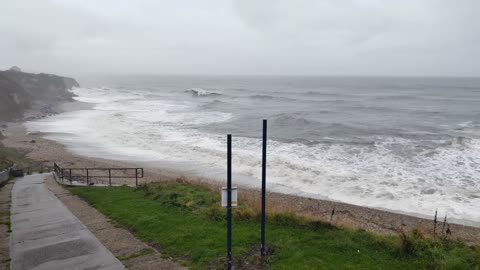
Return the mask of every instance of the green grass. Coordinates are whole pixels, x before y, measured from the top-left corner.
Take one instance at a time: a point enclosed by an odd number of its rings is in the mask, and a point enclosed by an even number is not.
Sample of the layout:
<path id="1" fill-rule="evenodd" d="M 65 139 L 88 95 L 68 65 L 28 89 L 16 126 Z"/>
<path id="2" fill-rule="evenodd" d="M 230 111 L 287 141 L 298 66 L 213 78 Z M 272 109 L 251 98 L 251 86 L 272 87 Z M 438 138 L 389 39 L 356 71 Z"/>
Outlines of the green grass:
<path id="1" fill-rule="evenodd" d="M 271 255 L 261 263 L 257 256 L 259 247 L 259 212 L 241 205 L 234 210 L 233 229 L 233 255 L 238 269 L 252 269 L 253 265 L 271 269 L 480 269 L 480 249 L 476 247 L 468 247 L 458 242 L 425 240 L 419 234 L 406 237 L 403 241 L 398 237 L 379 236 L 363 231 L 342 229 L 323 223 L 304 220 L 289 214 L 280 214 L 268 216 L 266 237 Z M 193 269 L 222 269 L 225 261 L 226 243 L 226 231 L 225 210 L 219 207 L 220 196 L 203 188 L 181 183 L 170 182 L 151 184 L 137 188 L 121 187 L 69 187 L 71 192 L 83 198 L 106 215 L 132 231 L 141 239 L 151 243 L 163 253 L 184 262 Z"/>

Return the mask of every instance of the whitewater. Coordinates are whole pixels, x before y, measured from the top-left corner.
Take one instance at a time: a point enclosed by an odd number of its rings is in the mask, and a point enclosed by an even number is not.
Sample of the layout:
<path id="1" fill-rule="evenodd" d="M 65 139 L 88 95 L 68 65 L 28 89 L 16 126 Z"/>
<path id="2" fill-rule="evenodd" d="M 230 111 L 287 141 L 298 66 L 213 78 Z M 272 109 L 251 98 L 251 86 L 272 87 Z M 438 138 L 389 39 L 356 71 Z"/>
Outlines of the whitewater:
<path id="1" fill-rule="evenodd" d="M 313 77 L 133 77 L 103 78 L 90 81 L 84 86 L 72 90 L 77 101 L 93 104 L 92 108 L 68 112 L 25 123 L 29 132 L 46 132 L 46 137 L 66 145 L 69 150 L 84 156 L 133 161 L 173 167 L 220 181 L 225 179 L 226 133 L 233 134 L 233 169 L 237 185 L 259 186 L 261 163 L 261 119 L 268 119 L 269 129 L 267 178 L 269 190 L 310 197 L 326 199 L 429 217 L 438 209 L 439 214 L 467 222 L 480 222 L 480 80 L 465 78 L 395 78 Z"/>

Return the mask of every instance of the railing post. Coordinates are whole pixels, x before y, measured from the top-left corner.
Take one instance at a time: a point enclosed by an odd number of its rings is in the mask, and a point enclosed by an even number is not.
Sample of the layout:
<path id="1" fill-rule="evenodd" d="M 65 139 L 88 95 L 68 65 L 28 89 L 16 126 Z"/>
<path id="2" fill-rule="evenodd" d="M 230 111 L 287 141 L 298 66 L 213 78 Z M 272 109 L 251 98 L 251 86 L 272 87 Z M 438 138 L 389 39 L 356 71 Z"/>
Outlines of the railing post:
<path id="1" fill-rule="evenodd" d="M 89 170 L 87 167 L 86 172 L 86 183 L 88 187 L 89 184 Z"/>
<path id="2" fill-rule="evenodd" d="M 109 186 L 111 186 L 111 169 L 108 169 L 109 173 Z"/>
<path id="3" fill-rule="evenodd" d="M 72 170 L 70 167 L 69 172 L 69 176 L 70 184 L 72 184 Z"/>
<path id="4" fill-rule="evenodd" d="M 135 186 L 138 186 L 138 171 L 137 173 L 138 168 L 135 168 L 135 177 L 136 179 Z"/>

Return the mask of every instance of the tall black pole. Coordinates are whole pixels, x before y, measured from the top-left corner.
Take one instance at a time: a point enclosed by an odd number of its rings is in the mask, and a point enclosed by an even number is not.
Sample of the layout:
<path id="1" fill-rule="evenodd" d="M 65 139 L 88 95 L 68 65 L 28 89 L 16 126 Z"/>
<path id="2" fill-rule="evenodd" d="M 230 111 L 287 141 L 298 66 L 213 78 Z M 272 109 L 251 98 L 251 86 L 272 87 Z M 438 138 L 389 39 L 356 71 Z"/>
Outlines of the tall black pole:
<path id="1" fill-rule="evenodd" d="M 266 158 L 267 136 L 267 120 L 263 120 L 263 135 L 262 158 L 262 188 L 261 211 L 261 256 L 265 256 L 265 233 L 266 211 Z"/>
<path id="2" fill-rule="evenodd" d="M 232 154 L 231 142 L 232 137 L 230 133 L 227 136 L 227 269 L 230 270 L 232 266 L 232 254 L 231 250 L 232 240 L 231 232 L 232 228 L 232 208 L 231 201 L 232 193 L 231 195 L 232 187 L 231 180 Z"/>

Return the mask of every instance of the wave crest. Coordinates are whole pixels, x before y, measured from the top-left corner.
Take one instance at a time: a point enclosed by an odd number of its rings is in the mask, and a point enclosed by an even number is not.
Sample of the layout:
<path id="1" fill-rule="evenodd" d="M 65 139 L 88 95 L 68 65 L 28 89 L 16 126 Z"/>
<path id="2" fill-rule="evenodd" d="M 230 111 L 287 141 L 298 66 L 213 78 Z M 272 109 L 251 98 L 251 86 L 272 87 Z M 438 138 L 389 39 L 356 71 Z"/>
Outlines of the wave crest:
<path id="1" fill-rule="evenodd" d="M 184 92 L 190 93 L 194 96 L 202 97 L 211 96 L 219 96 L 223 94 L 212 91 L 207 90 L 200 88 L 191 88 L 187 90 Z"/>

